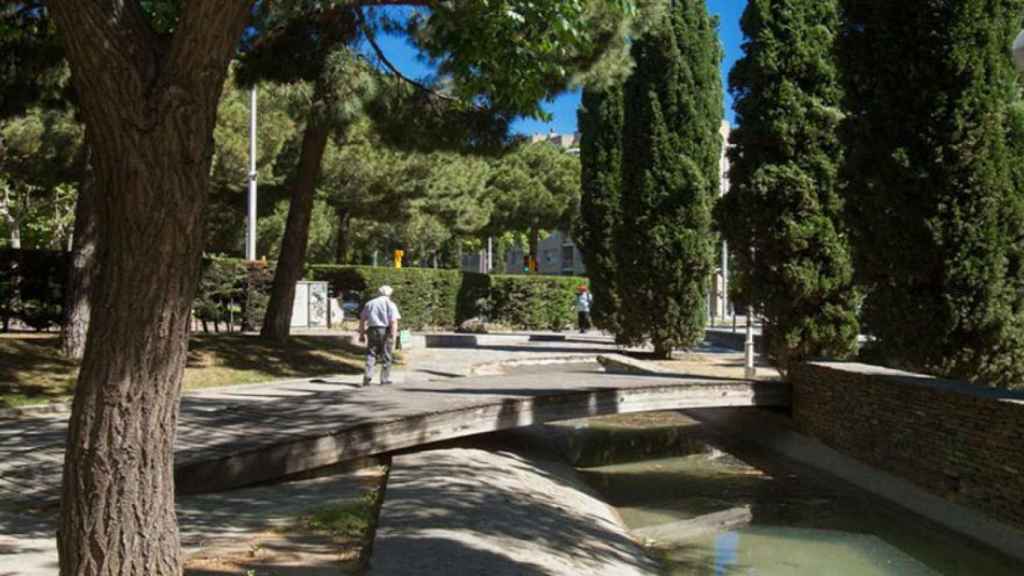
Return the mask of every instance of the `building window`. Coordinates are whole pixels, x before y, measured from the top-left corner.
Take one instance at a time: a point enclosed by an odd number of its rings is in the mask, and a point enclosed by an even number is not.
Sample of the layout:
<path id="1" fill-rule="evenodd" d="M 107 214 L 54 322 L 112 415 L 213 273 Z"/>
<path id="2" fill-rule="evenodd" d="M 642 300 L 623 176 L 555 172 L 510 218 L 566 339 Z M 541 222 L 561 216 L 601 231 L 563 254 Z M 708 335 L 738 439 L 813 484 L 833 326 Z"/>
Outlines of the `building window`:
<path id="1" fill-rule="evenodd" d="M 574 268 L 574 248 L 572 245 L 562 246 L 562 268 Z"/>

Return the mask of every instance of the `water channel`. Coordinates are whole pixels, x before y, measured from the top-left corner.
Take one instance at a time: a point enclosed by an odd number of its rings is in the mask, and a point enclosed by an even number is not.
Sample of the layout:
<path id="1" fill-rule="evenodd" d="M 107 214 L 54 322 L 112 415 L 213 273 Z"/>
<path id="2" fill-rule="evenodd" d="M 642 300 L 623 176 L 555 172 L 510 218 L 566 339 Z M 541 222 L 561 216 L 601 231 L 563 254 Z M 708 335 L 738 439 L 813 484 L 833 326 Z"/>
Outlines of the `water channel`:
<path id="1" fill-rule="evenodd" d="M 582 420 L 552 426 L 583 478 L 617 510 L 627 526 L 663 560 L 669 575 L 801 576 L 806 575 L 862 576 L 885 575 L 1007 576 L 1024 574 L 1022 564 L 888 502 L 871 495 L 826 472 L 785 459 L 750 442 L 739 441 L 726 430 L 709 427 L 680 412 Z"/>

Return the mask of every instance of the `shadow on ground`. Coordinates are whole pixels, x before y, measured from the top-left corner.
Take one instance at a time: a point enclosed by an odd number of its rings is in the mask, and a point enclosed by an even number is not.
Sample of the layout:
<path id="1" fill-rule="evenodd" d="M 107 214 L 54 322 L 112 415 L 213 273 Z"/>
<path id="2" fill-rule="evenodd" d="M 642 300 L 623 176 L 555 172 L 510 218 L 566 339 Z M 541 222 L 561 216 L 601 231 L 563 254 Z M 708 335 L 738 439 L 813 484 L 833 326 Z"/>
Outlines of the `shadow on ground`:
<path id="1" fill-rule="evenodd" d="M 487 455 L 478 450 L 444 450 L 406 456 L 395 460 L 371 567 L 371 574 L 466 574 L 533 575 L 564 574 L 570 566 L 582 574 L 608 573 L 609 566 L 632 569 L 630 573 L 653 573 L 653 564 L 642 552 L 639 546 L 611 520 L 611 515 L 597 512 L 606 509 L 581 483 L 573 481 L 574 471 L 562 462 L 507 452 Z M 448 559 L 458 565 L 442 566 L 438 559 Z"/>

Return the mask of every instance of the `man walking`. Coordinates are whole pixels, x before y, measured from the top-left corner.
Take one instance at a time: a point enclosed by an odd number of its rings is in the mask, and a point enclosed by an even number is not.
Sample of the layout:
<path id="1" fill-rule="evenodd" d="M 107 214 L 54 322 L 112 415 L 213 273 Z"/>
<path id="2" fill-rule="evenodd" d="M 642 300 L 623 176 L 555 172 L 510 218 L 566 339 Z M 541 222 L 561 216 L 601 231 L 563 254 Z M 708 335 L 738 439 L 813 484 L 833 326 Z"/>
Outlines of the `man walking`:
<path id="1" fill-rule="evenodd" d="M 379 296 L 366 303 L 361 312 L 359 328 L 360 342 L 367 342 L 367 357 L 363 386 L 368 386 L 372 381 L 375 364 L 379 361 L 381 365 L 381 385 L 392 384 L 390 377 L 390 372 L 395 339 L 398 334 L 398 321 L 401 317 L 397 305 L 389 299 L 394 291 L 390 286 L 384 285 L 378 289 Z"/>

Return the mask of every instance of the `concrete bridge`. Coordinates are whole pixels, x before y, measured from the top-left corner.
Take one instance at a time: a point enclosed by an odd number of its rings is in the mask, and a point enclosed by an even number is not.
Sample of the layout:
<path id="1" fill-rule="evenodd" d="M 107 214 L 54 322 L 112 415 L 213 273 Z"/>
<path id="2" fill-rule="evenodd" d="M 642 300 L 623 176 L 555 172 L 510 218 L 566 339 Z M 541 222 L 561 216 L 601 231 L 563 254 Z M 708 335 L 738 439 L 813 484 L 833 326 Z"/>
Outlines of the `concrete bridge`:
<path id="1" fill-rule="evenodd" d="M 583 368 L 555 373 L 529 372 L 512 375 L 416 381 L 385 387 L 358 388 L 352 384 L 358 376 L 234 387 L 185 395 L 183 399 L 176 453 L 176 479 L 181 494 L 222 490 L 442 440 L 560 420 L 610 414 L 686 408 L 740 406 L 783 406 L 789 404 L 789 388 L 781 383 L 657 374 L 653 375 L 612 374 Z M 0 500 L 15 504 L 48 505 L 58 499 L 67 415 L 4 421 L 0 440 Z"/>

